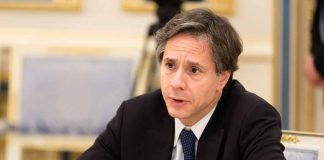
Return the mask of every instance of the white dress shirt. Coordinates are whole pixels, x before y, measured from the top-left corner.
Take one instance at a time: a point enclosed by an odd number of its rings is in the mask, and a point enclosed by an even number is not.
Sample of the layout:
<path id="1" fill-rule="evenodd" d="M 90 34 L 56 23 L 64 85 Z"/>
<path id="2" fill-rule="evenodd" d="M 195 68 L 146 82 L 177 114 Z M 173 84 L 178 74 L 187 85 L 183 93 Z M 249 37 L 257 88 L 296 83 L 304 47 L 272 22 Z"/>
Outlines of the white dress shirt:
<path id="1" fill-rule="evenodd" d="M 183 128 L 186 128 L 188 130 L 192 130 L 197 139 L 196 138 L 195 145 L 195 155 L 196 157 L 198 142 L 202 134 L 214 111 L 216 107 L 216 105 L 210 112 L 194 125 L 190 127 L 188 127 L 182 124 L 182 123 L 179 119 L 175 118 L 175 132 L 174 143 L 173 147 L 172 156 L 171 160 L 184 160 L 184 156 L 182 146 L 181 141 L 179 137 L 181 132 Z"/>

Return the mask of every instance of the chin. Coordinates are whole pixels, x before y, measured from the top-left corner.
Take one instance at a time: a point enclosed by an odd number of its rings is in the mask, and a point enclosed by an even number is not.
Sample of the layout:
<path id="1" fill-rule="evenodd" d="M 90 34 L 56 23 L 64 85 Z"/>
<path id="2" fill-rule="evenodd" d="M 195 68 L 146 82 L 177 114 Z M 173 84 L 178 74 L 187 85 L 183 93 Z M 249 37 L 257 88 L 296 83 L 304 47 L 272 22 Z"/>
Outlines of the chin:
<path id="1" fill-rule="evenodd" d="M 184 113 L 184 111 L 180 111 L 176 110 L 171 107 L 167 107 L 168 112 L 171 117 L 181 119 L 187 118 L 186 117 Z"/>

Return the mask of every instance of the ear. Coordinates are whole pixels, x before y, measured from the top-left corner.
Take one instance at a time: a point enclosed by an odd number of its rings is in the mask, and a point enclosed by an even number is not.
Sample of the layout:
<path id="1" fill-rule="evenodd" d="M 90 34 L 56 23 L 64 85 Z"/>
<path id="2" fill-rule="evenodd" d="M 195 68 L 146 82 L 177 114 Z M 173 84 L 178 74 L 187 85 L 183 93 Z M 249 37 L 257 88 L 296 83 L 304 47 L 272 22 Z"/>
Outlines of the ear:
<path id="1" fill-rule="evenodd" d="M 223 89 L 228 81 L 230 77 L 230 73 L 231 72 L 227 71 L 222 72 L 224 73 L 218 74 L 218 90 L 223 90 Z"/>

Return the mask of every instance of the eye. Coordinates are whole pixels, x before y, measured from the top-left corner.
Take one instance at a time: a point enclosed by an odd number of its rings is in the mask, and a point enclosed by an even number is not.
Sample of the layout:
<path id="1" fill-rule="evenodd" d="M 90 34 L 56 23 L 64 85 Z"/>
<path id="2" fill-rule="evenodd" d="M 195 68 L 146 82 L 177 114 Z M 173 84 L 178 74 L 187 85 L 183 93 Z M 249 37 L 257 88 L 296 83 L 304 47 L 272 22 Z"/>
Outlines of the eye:
<path id="1" fill-rule="evenodd" d="M 199 72 L 199 68 L 198 68 L 194 66 L 191 67 L 191 72 L 194 73 L 198 73 Z"/>
<path id="2" fill-rule="evenodd" d="M 165 64 L 168 69 L 173 69 L 175 66 L 173 63 L 169 62 L 168 62 Z"/>

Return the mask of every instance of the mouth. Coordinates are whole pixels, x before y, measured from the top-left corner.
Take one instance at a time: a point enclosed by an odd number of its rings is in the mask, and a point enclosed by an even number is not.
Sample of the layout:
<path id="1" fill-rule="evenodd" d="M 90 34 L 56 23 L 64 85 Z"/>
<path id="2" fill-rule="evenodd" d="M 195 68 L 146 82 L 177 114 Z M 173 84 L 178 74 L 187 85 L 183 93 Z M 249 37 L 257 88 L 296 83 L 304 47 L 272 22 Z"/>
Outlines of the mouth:
<path id="1" fill-rule="evenodd" d="M 184 100 L 172 98 L 171 97 L 172 101 L 179 103 L 184 102 Z"/>
<path id="2" fill-rule="evenodd" d="M 175 103 L 182 103 L 189 102 L 187 100 L 183 98 L 173 97 L 169 97 L 170 100 Z"/>

